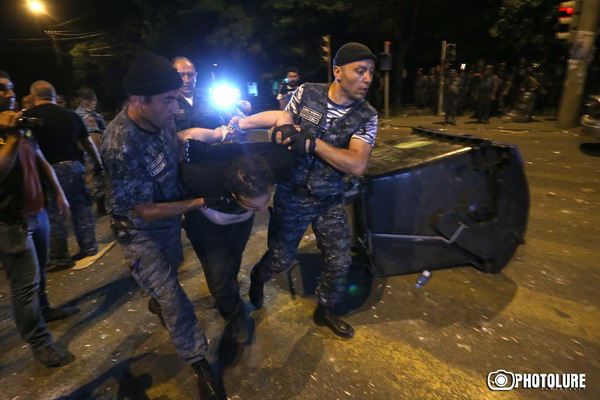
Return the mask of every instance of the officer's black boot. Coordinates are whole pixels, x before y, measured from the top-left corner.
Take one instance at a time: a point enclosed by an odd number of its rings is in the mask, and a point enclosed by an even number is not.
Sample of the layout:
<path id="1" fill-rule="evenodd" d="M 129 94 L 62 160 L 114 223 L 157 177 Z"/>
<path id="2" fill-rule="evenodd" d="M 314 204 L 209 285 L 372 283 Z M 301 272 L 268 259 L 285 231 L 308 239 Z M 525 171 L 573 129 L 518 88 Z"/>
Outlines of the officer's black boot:
<path id="1" fill-rule="evenodd" d="M 335 334 L 344 338 L 352 338 L 354 334 L 354 329 L 347 323 L 338 317 L 334 315 L 333 316 L 332 307 L 328 307 L 320 303 L 318 303 L 317 307 L 314 312 L 313 317 L 315 324 L 322 326 L 326 326 L 330 328 Z"/>
<path id="2" fill-rule="evenodd" d="M 251 273 L 250 279 L 249 298 L 255 309 L 259 309 L 262 307 L 264 299 L 264 282 L 261 281 L 256 277 L 253 269 Z"/>
<path id="3" fill-rule="evenodd" d="M 201 400 L 227 400 L 227 397 L 224 388 L 218 386 L 213 378 L 211 368 L 206 359 L 198 361 L 191 365 L 197 377 L 197 383 Z"/>
<path id="4" fill-rule="evenodd" d="M 241 304 L 238 311 L 231 315 L 228 319 L 231 325 L 232 332 L 232 336 L 235 341 L 240 344 L 246 343 L 249 338 L 248 320 L 246 316 L 243 304 Z"/>

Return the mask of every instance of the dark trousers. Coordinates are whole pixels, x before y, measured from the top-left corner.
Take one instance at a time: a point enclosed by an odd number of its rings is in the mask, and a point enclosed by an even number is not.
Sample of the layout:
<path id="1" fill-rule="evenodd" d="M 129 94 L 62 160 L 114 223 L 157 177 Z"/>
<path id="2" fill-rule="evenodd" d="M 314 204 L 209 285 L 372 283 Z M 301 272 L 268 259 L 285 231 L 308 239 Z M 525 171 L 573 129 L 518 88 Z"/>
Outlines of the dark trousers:
<path id="1" fill-rule="evenodd" d="M 491 92 L 479 92 L 477 106 L 477 113 L 476 115 L 478 120 L 486 121 L 490 118 L 491 108 Z"/>
<path id="2" fill-rule="evenodd" d="M 324 264 L 317 292 L 320 303 L 326 306 L 333 306 L 342 302 L 346 289 L 347 277 L 351 262 L 351 232 L 343 202 L 343 196 L 329 196 L 323 199 L 319 199 L 308 194 L 299 194 L 293 189 L 280 184 L 277 188 L 274 199 L 274 208 L 270 218 L 268 236 L 268 249 L 252 272 L 253 276 L 264 282 L 268 281 L 275 273 L 282 272 L 290 267 L 296 254 L 298 246 L 307 228 L 311 223 Z"/>
<path id="3" fill-rule="evenodd" d="M 53 165 L 59 181 L 70 204 L 70 211 L 76 239 L 81 251 L 89 255 L 96 253 L 98 249 L 95 234 L 95 220 L 92 207 L 92 199 L 89 193 L 85 179 L 85 166 L 80 162 L 76 161 L 60 162 Z M 48 213 L 51 225 L 51 240 L 50 257 L 52 262 L 59 264 L 65 260 L 69 259 L 68 242 L 68 233 L 65 223 L 66 217 L 59 213 L 54 199 L 50 199 L 48 206 Z"/>
<path id="4" fill-rule="evenodd" d="M 226 225 L 218 225 L 211 222 L 198 211 L 193 211 L 185 215 L 184 228 L 189 239 L 202 265 L 209 290 L 216 301 L 217 306 L 222 316 L 227 319 L 234 315 L 243 312 L 243 303 L 240 297 L 237 277 L 240 270 L 243 252 L 252 230 L 254 216 L 243 222 Z"/>
<path id="5" fill-rule="evenodd" d="M 0 262 L 6 272 L 10 285 L 12 309 L 17 328 L 24 341 L 29 344 L 34 351 L 42 348 L 53 342 L 42 315 L 42 309 L 49 306 L 45 290 L 45 271 L 42 263 L 47 251 L 48 235 L 48 220 L 46 212 L 42 210 L 40 214 L 27 218 L 27 228 L 18 224 L 0 223 Z"/>

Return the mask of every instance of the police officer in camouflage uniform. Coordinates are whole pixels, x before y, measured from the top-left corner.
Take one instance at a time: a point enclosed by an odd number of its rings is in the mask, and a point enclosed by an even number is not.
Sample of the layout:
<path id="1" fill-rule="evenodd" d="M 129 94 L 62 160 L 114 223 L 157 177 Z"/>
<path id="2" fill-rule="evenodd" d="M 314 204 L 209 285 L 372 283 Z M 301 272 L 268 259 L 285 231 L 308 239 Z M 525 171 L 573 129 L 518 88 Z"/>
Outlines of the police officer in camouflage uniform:
<path id="1" fill-rule="evenodd" d="M 80 104 L 75 111 L 82 119 L 90 136 L 99 149 L 102 136 L 106 127 L 104 119 L 102 115 L 96 111 L 97 97 L 93 90 L 88 88 L 80 88 L 77 93 L 80 100 Z M 98 171 L 93 173 L 91 182 L 90 193 L 96 205 L 96 211 L 98 215 L 105 215 L 106 213 L 104 198 L 104 180 L 102 171 Z M 91 164 L 89 157 L 86 157 L 86 161 Z"/>
<path id="2" fill-rule="evenodd" d="M 343 196 L 345 189 L 343 179 L 346 174 L 360 175 L 364 172 L 371 154 L 377 130 L 377 115 L 375 109 L 364 100 L 373 78 L 376 56 L 365 46 L 358 43 L 348 43 L 341 47 L 335 57 L 333 70 L 335 81 L 331 84 L 305 84 L 299 87 L 277 123 L 287 127 L 276 128 L 275 140 L 285 145 L 296 154 L 295 166 L 284 182 L 278 185 L 275 195 L 273 212 L 270 219 L 268 238 L 268 250 L 252 271 L 249 298 L 256 308 L 262 307 L 264 283 L 275 274 L 289 268 L 295 256 L 300 241 L 309 224 L 312 225 L 324 262 L 324 267 L 318 289 L 318 304 L 313 316 L 315 324 L 329 327 L 337 335 L 347 338 L 353 337 L 354 331 L 350 325 L 333 314 L 332 308 L 342 301 L 346 290 L 347 276 L 351 261 L 351 232 L 344 206 Z M 301 131 L 286 129 L 292 122 L 300 126 Z M 245 126 L 243 118 L 240 122 L 241 127 Z"/>
<path id="3" fill-rule="evenodd" d="M 210 366 L 204 357 L 207 349 L 207 341 L 197 319 L 192 304 L 177 280 L 177 270 L 183 258 L 181 239 L 181 214 L 207 206 L 203 198 L 183 199 L 178 173 L 178 164 L 181 158 L 181 142 L 176 134 L 174 121 L 179 108 L 176 99 L 183 80 L 166 59 L 151 53 L 142 53 L 134 60 L 124 81 L 124 86 L 130 97 L 127 105 L 108 126 L 104 136 L 101 151 L 108 175 L 107 188 L 110 199 L 109 208 L 113 229 L 127 256 L 133 276 L 146 293 L 160 306 L 162 319 L 181 358 L 190 364 L 197 376 L 201 399 L 226 399 L 225 391 L 212 378 Z"/>

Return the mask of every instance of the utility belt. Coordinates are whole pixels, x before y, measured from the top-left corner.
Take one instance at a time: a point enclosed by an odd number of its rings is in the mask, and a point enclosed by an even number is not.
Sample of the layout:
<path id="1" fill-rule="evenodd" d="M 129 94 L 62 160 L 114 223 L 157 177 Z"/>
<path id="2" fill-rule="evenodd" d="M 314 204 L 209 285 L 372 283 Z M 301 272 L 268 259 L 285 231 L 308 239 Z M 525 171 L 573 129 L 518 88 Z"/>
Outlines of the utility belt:
<path id="1" fill-rule="evenodd" d="M 123 244 L 127 244 L 131 242 L 134 236 L 140 232 L 145 232 L 166 233 L 173 228 L 172 226 L 158 227 L 150 229 L 142 229 L 134 226 L 129 218 L 121 216 L 115 215 L 111 215 L 110 224 L 110 228 L 113 234 L 118 242 Z"/>

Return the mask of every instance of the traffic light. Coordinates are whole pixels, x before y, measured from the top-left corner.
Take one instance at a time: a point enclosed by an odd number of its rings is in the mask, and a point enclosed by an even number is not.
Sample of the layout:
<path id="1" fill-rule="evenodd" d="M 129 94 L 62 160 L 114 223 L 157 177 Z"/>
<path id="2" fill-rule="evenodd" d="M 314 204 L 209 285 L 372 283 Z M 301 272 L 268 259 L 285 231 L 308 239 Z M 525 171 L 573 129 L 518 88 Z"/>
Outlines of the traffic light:
<path id="1" fill-rule="evenodd" d="M 571 30 L 575 29 L 576 25 L 576 21 L 577 1 L 567 1 L 565 2 L 561 2 L 558 7 L 559 14 L 558 18 L 559 26 L 559 30 L 556 34 L 557 39 L 569 39 L 571 35 Z"/>
<path id="2" fill-rule="evenodd" d="M 320 45 L 321 56 L 322 60 L 328 64 L 329 66 L 331 63 L 331 50 L 330 35 L 326 35 L 321 37 L 321 47 Z"/>
<path id="3" fill-rule="evenodd" d="M 446 45 L 445 60 L 448 61 L 455 61 L 456 59 L 456 44 L 452 43 L 447 43 Z"/>
<path id="4" fill-rule="evenodd" d="M 387 52 L 382 52 L 380 53 L 379 54 L 379 70 L 382 71 L 391 71 L 392 69 L 393 61 L 391 53 Z"/>

